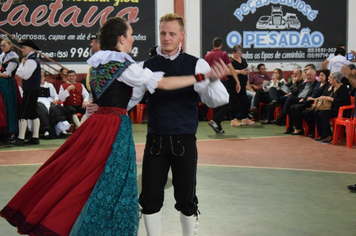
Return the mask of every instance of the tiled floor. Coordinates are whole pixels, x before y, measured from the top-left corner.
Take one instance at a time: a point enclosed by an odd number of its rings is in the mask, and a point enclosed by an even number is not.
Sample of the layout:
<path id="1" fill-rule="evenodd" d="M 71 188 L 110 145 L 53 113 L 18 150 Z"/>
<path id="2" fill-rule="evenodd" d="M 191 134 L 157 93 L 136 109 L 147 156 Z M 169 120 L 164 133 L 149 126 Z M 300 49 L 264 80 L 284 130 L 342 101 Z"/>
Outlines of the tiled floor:
<path id="1" fill-rule="evenodd" d="M 197 133 L 199 158 L 197 192 L 199 200 L 199 208 L 202 214 L 199 219 L 199 235 L 207 236 L 254 235 L 344 235 L 356 235 L 356 193 L 350 193 L 345 186 L 356 182 L 356 145 L 351 149 L 347 149 L 344 142 L 337 145 L 324 145 L 317 143 L 306 137 L 283 135 L 285 127 L 256 125 L 243 127 L 231 127 L 227 121 L 222 124 L 226 132 L 225 136 L 215 136 L 206 122 L 201 122 Z M 43 140 L 39 146 L 30 149 L 0 145 L 0 207 L 4 205 L 37 169 L 40 165 L 34 163 L 43 163 L 63 141 L 59 140 Z M 163 208 L 163 236 L 181 235 L 178 212 L 174 208 L 173 189 L 169 180 L 166 187 L 165 204 Z M 138 172 L 140 174 L 146 126 L 134 124 L 133 128 L 137 154 Z M 0 236 L 15 236 L 17 231 L 4 220 L 0 219 Z M 141 219 L 139 236 L 145 235 L 144 226 Z"/>

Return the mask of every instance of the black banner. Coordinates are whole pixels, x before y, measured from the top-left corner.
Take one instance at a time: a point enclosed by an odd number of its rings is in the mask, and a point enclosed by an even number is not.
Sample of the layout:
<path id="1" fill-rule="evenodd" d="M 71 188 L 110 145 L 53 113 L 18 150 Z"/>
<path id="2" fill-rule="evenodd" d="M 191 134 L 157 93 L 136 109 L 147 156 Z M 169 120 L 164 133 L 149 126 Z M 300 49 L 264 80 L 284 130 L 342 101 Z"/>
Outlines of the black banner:
<path id="1" fill-rule="evenodd" d="M 251 60 L 267 60 L 290 61 L 294 60 L 305 61 L 322 61 L 335 51 L 337 45 L 342 44 L 346 45 L 347 9 L 347 4 L 346 0 L 335 1 L 333 0 L 325 0 L 321 1 L 315 0 L 245 0 L 241 1 L 231 0 L 220 0 L 218 1 L 202 1 L 202 34 L 203 38 L 202 49 L 203 55 L 212 49 L 212 41 L 214 37 L 221 37 L 224 42 L 223 50 L 231 53 L 231 48 L 237 44 L 241 44 L 244 49 L 244 58 Z"/>
<path id="2" fill-rule="evenodd" d="M 108 18 L 116 16 L 124 17 L 131 25 L 133 29 L 133 37 L 135 40 L 131 54 L 134 60 L 139 61 L 144 60 L 148 58 L 148 51 L 155 43 L 155 0 L 63 0 L 0 0 L 1 7 L 0 18 L 0 27 L 14 36 L 21 40 L 31 39 L 37 44 L 45 55 L 59 62 L 85 62 L 92 54 L 90 46 L 90 36 L 97 33 L 100 27 Z"/>

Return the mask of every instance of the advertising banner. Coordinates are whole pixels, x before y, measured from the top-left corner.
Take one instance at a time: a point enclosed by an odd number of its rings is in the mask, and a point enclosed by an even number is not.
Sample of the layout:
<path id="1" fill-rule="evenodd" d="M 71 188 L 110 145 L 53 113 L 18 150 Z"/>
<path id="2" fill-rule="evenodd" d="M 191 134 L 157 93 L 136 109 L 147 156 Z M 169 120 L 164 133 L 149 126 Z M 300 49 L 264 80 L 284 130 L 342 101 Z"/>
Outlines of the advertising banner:
<path id="1" fill-rule="evenodd" d="M 223 49 L 231 54 L 231 48 L 237 44 L 241 44 L 244 49 L 244 58 L 249 60 L 296 61 L 322 61 L 335 51 L 338 44 L 346 44 L 347 10 L 347 4 L 346 0 L 335 1 L 331 0 L 320 1 L 316 0 L 247 0 L 240 1 L 232 0 L 221 0 L 219 1 L 202 1 L 202 36 L 203 40 L 202 47 L 203 56 L 212 49 L 212 41 L 214 37 L 221 37 L 225 43 Z"/>
<path id="2" fill-rule="evenodd" d="M 96 34 L 101 26 L 108 18 L 116 16 L 125 17 L 133 28 L 133 37 L 135 40 L 131 54 L 134 60 L 139 61 L 147 59 L 149 48 L 155 45 L 155 0 L 51 0 L 0 0 L 0 28 L 8 32 L 20 40 L 32 39 L 40 48 L 42 53 L 56 61 L 61 62 L 85 62 L 92 54 L 90 46 L 90 37 Z M 6 37 L 2 32 L 1 35 Z"/>

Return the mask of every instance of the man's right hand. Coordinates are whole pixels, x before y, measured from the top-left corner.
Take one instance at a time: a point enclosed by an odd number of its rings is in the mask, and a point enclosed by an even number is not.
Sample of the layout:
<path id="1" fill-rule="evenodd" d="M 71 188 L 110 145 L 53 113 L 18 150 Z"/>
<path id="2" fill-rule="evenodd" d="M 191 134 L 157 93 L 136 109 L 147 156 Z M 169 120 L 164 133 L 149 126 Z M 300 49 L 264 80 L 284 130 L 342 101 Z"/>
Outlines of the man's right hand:
<path id="1" fill-rule="evenodd" d="M 86 109 L 89 115 L 92 115 L 93 114 L 98 110 L 99 106 L 95 103 L 89 103 L 86 105 Z"/>
<path id="2" fill-rule="evenodd" d="M 67 89 L 68 93 L 70 90 L 74 90 L 75 88 L 75 86 L 73 84 L 69 86 L 68 85 Z"/>

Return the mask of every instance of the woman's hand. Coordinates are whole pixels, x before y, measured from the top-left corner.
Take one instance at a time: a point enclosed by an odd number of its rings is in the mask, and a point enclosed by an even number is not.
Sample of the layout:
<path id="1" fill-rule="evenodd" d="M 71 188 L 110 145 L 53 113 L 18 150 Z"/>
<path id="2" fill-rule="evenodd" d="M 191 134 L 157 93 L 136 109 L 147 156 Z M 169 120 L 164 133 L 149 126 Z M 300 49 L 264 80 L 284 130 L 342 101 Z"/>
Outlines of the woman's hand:
<path id="1" fill-rule="evenodd" d="M 91 115 L 93 114 L 98 110 L 99 106 L 95 103 L 88 103 L 86 107 L 88 114 Z"/>
<path id="2" fill-rule="evenodd" d="M 239 93 L 241 89 L 240 83 L 237 83 L 236 85 L 236 89 L 237 93 Z"/>

